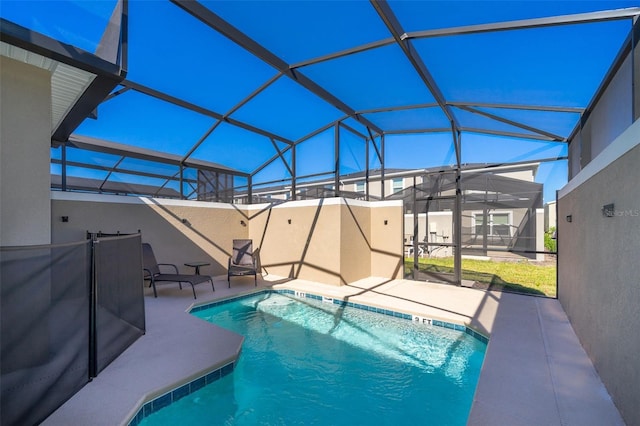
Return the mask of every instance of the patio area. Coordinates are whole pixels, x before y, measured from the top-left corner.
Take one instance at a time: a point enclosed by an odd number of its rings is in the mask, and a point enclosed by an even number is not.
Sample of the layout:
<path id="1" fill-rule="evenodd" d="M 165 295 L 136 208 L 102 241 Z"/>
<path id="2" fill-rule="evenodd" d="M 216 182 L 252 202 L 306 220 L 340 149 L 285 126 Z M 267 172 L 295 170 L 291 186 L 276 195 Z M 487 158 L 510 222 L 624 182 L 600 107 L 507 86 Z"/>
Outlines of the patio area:
<path id="1" fill-rule="evenodd" d="M 193 261 L 204 265 L 202 274 L 216 277 L 216 291 L 198 285 L 198 304 L 255 291 L 252 279 L 235 281 L 229 290 L 224 279 L 233 239 L 252 239 L 262 275 L 257 289 L 291 289 L 466 325 L 491 337 L 468 423 L 492 425 L 595 425 L 640 424 L 640 333 L 640 225 L 640 176 L 640 8 L 637 0 L 517 2 L 419 1 L 300 1 L 228 2 L 104 0 L 40 2 L 36 9 L 29 2 L 5 1 L 0 9 L 0 251 L 2 424 L 50 424 L 126 424 L 143 403 L 213 370 L 226 372 L 241 351 L 242 337 L 187 314 L 194 301 L 190 290 L 163 284 L 156 300 L 150 289 L 140 290 L 140 265 L 130 265 L 131 277 L 102 279 L 120 297 L 113 282 L 124 281 L 137 292 L 136 308 L 146 307 L 146 332 L 120 356 L 108 333 L 104 347 L 117 358 L 97 375 L 95 311 L 77 308 L 72 326 L 45 317 L 50 305 L 68 315 L 68 299 L 97 307 L 94 248 L 87 249 L 87 233 L 140 234 L 141 241 L 153 245 L 159 261 L 172 262 L 191 273 Z M 518 290 L 525 280 L 508 277 L 497 263 L 481 271 L 468 267 L 469 261 L 497 258 L 557 266 L 526 295 L 495 291 L 507 285 Z M 54 373 L 21 376 L 53 355 L 65 354 Z M 21 260 L 38 263 L 36 279 L 9 254 L 38 253 Z M 106 270 L 115 274 L 124 261 L 109 253 Z M 14 420 L 9 413 L 18 406 L 35 420 Z M 59 349 L 72 341 L 66 332 L 83 341 L 67 353 Z M 71 255 L 71 245 L 81 252 L 82 265 Z M 416 281 L 403 279 L 410 268 Z M 48 414 L 81 387 L 61 408 Z M 83 364 L 74 370 L 67 360 Z"/>
<path id="2" fill-rule="evenodd" d="M 589 359 L 580 344 L 558 300 L 463 288 L 439 284 L 401 280 L 388 280 L 370 277 L 345 286 L 338 287 L 302 280 L 291 280 L 276 276 L 264 276 L 258 283 L 258 289 L 289 289 L 337 298 L 467 325 L 491 336 L 468 423 L 472 425 L 529 425 L 552 424 L 577 425 L 624 425 L 622 419 Z M 186 312 L 194 303 L 190 290 L 169 284 L 159 287 L 159 297 L 154 299 L 150 289 L 145 289 L 145 299 L 147 332 L 99 375 L 46 420 L 43 425 L 89 424 L 96 425 L 126 424 L 144 402 L 227 363 L 237 356 L 242 341 L 241 337 L 191 316 Z M 199 304 L 256 291 L 252 277 L 235 279 L 229 290 L 224 277 L 217 277 L 215 294 L 204 286 L 197 287 Z"/>

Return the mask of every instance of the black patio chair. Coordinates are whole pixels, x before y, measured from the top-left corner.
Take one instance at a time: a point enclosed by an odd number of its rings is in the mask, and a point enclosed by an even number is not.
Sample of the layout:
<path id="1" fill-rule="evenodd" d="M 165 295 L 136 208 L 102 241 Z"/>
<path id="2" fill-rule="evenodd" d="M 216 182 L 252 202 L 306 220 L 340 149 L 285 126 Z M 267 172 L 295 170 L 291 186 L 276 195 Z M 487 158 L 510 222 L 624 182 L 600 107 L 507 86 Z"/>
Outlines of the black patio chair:
<path id="1" fill-rule="evenodd" d="M 233 244 L 232 255 L 229 259 L 228 264 L 228 284 L 230 289 L 230 276 L 239 276 L 254 275 L 254 283 L 257 287 L 257 263 L 255 253 L 253 252 L 252 241 L 251 239 L 234 239 Z"/>
<path id="2" fill-rule="evenodd" d="M 189 283 L 192 287 L 194 299 L 198 299 L 197 298 L 194 286 L 207 281 L 211 282 L 213 291 L 215 291 L 214 283 L 211 277 L 206 275 L 201 275 L 179 274 L 177 266 L 173 264 L 157 263 L 152 247 L 147 243 L 142 243 L 143 253 L 144 280 L 150 280 L 150 287 L 153 286 L 154 297 L 157 297 L 156 282 L 177 282 L 181 290 L 183 282 Z M 173 274 L 162 273 L 159 266 L 171 267 L 175 273 Z"/>

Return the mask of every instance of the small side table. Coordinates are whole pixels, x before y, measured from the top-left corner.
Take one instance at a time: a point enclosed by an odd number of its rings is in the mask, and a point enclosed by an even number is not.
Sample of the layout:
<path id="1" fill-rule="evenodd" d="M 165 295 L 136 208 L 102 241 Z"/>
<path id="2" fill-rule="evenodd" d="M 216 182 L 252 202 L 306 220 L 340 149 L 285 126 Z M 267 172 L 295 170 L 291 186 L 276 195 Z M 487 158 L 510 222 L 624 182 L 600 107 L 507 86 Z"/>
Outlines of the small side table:
<path id="1" fill-rule="evenodd" d="M 211 264 L 207 262 L 197 261 L 196 262 L 192 262 L 184 263 L 185 266 L 194 267 L 195 269 L 195 273 L 196 275 L 200 275 L 200 267 L 203 266 L 207 266 Z"/>

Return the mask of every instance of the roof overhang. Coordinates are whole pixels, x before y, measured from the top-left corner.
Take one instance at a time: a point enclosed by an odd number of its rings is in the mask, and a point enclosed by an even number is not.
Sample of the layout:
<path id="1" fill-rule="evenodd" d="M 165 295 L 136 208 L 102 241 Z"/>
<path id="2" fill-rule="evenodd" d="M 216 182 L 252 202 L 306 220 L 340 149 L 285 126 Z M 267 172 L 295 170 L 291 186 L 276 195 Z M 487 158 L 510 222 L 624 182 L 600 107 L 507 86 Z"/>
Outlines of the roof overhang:
<path id="1" fill-rule="evenodd" d="M 126 76 L 126 71 L 122 66 L 80 49 L 53 39 L 4 19 L 0 18 L 0 55 L 47 70 L 52 73 L 51 83 L 52 89 L 52 112 L 51 135 L 52 141 L 64 142 L 86 117 L 90 115 L 104 99 Z"/>

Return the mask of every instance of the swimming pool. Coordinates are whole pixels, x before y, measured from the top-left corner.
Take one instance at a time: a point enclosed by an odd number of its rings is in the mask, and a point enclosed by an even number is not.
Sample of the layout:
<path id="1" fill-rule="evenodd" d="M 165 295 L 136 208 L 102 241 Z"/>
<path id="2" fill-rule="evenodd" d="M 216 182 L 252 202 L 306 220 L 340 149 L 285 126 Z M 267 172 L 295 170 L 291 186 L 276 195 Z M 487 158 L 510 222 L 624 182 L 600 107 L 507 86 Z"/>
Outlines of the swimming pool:
<path id="1" fill-rule="evenodd" d="M 395 424 L 400 421 L 404 423 L 462 425 L 466 423 L 487 345 L 463 332 L 427 325 L 418 325 L 406 320 L 307 298 L 300 300 L 292 296 L 268 292 L 198 311 L 194 315 L 245 336 L 242 353 L 233 372 L 143 419 L 140 425 L 207 424 L 321 425 L 330 424 Z"/>

